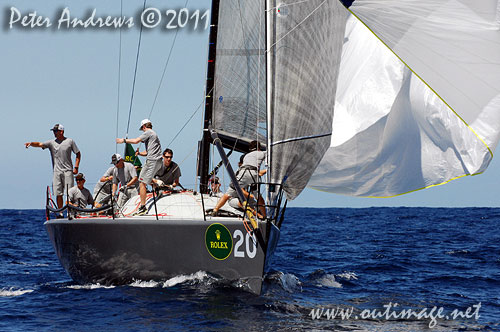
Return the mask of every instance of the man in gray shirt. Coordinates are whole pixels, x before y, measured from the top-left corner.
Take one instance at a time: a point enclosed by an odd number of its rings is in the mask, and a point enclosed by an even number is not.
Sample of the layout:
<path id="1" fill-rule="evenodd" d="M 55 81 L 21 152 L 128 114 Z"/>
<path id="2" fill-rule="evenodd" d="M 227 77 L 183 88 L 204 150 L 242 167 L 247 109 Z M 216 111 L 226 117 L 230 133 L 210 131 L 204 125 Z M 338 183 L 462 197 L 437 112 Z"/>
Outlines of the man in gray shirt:
<path id="1" fill-rule="evenodd" d="M 79 173 L 76 178 L 77 185 L 69 189 L 68 196 L 69 204 L 81 208 L 85 208 L 89 205 L 95 206 L 95 202 L 89 190 L 84 187 L 85 181 L 85 177 L 83 173 Z"/>
<path id="2" fill-rule="evenodd" d="M 120 208 L 131 198 L 138 195 L 137 186 L 137 182 L 138 178 L 136 169 L 132 164 L 124 161 L 120 154 L 112 154 L 112 164 L 115 165 L 112 173 L 113 179 L 112 194 L 115 194 L 117 190 L 119 184 L 121 184 L 121 189 L 120 187 L 117 203 L 118 207 Z"/>
<path id="3" fill-rule="evenodd" d="M 181 175 L 181 172 L 178 164 L 172 161 L 173 155 L 173 151 L 167 148 L 163 153 L 163 159 L 162 164 L 160 168 L 156 174 L 154 179 L 152 180 L 160 189 L 164 189 L 171 190 L 179 185 L 179 179 Z"/>
<path id="4" fill-rule="evenodd" d="M 146 151 L 140 152 L 137 150 L 136 155 L 146 156 L 146 161 L 139 176 L 139 181 L 140 197 L 141 203 L 136 215 L 143 215 L 147 213 L 147 210 L 145 205 L 147 194 L 147 185 L 151 184 L 153 178 L 160 168 L 162 163 L 162 156 L 160 140 L 157 135 L 152 129 L 152 123 L 148 118 L 141 121 L 140 131 L 141 129 L 144 133 L 142 135 L 134 139 L 116 138 L 116 143 L 118 144 L 122 143 L 137 144 L 144 141 Z"/>
<path id="5" fill-rule="evenodd" d="M 95 198 L 95 201 L 101 204 L 108 204 L 111 199 L 111 194 L 112 188 L 111 181 L 113 178 L 113 172 L 115 168 L 114 166 L 110 166 L 104 174 L 99 180 L 99 182 L 95 185 L 93 194 Z"/>
<path id="6" fill-rule="evenodd" d="M 74 184 L 73 174 L 77 174 L 81 158 L 81 154 L 75 142 L 71 139 L 64 136 L 64 126 L 60 124 L 56 124 L 51 130 L 52 130 L 56 139 L 43 142 L 29 142 L 25 143 L 25 147 L 27 148 L 31 146 L 44 149 L 48 148 L 51 153 L 51 156 L 53 168 L 53 190 L 54 194 L 57 198 L 57 204 L 60 209 L 63 205 L 63 195 L 66 187 L 72 188 Z M 72 151 L 76 156 L 75 163 L 75 167 L 73 168 L 71 156 Z"/>

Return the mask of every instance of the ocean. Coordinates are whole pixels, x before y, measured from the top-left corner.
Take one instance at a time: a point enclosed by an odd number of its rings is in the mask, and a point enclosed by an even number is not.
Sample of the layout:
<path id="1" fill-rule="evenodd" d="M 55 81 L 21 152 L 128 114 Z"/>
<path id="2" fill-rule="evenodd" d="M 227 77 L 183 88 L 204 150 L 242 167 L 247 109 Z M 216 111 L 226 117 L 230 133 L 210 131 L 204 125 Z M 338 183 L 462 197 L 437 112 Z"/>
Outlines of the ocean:
<path id="1" fill-rule="evenodd" d="M 192 275 L 182 275 L 162 282 L 138 281 L 126 286 L 107 287 L 96 284 L 80 285 L 73 282 L 61 266 L 44 229 L 44 210 L 0 210 L 0 331 L 300 331 L 500 331 L 500 209 L 496 208 L 327 208 L 288 208 L 271 269 L 266 275 L 262 295 L 256 296 L 241 290 L 236 283 L 228 283 L 201 271 Z"/>

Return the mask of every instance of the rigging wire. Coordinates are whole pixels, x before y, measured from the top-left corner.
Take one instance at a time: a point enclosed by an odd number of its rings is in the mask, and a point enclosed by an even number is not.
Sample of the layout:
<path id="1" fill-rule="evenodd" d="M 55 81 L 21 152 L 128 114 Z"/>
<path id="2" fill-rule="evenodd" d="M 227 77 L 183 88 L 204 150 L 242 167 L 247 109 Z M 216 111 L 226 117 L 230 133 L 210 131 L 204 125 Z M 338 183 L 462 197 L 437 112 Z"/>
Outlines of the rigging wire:
<path id="1" fill-rule="evenodd" d="M 132 110 L 134 93 L 135 89 L 135 85 L 137 73 L 138 63 L 140 51 L 140 47 L 142 38 L 143 25 L 141 24 L 138 44 L 136 58 L 133 83 L 132 87 L 131 98 L 130 102 L 128 120 L 127 125 L 126 138 L 128 138 L 129 129 L 130 125 L 130 119 Z M 144 0 L 143 7 L 143 12 L 142 10 L 143 13 L 146 7 L 146 0 Z"/>
<path id="2" fill-rule="evenodd" d="M 122 31 L 120 27 L 119 36 L 119 49 L 118 70 L 118 76 L 117 97 L 117 101 L 116 122 L 116 130 L 115 137 L 118 137 L 119 123 L 120 98 L 121 75 L 121 63 L 122 53 L 121 55 L 122 47 Z M 120 17 L 123 17 L 123 0 L 120 0 Z M 118 149 L 118 143 L 115 143 L 115 153 L 117 153 Z"/>
<path id="3" fill-rule="evenodd" d="M 168 56 L 164 66 L 163 72 L 159 83 L 158 86 L 150 112 L 148 116 L 149 119 L 151 119 L 151 116 L 158 97 L 162 83 L 164 79 L 169 62 L 175 45 L 178 34 L 178 33 L 180 29 L 176 29 L 176 30 L 172 44 L 170 48 Z M 186 0 L 184 7 L 185 8 L 186 8 L 190 0 Z"/>
<path id="4" fill-rule="evenodd" d="M 186 122 L 173 138 L 168 145 L 170 146 L 175 140 L 183 130 L 196 114 L 200 109 L 201 107 L 205 102 L 205 98 L 203 98 L 203 100 L 198 106 L 194 112 L 189 118 Z M 211 92 L 212 93 L 213 88 L 209 91 L 208 96 Z"/>

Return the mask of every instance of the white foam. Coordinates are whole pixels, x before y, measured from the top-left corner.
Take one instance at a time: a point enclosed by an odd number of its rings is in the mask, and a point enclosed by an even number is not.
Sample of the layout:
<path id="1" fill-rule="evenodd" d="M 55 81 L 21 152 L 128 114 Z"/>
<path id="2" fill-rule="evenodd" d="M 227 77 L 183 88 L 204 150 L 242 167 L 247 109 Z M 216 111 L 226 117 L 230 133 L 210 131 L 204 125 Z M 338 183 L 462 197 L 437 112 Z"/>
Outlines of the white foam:
<path id="1" fill-rule="evenodd" d="M 189 275 L 182 275 L 176 276 L 163 282 L 159 282 L 150 280 L 151 281 L 136 280 L 128 286 L 134 287 L 145 288 L 152 288 L 157 287 L 168 288 L 188 281 L 199 280 L 203 280 L 209 277 L 207 273 L 203 271 L 199 271 Z"/>
<path id="2" fill-rule="evenodd" d="M 357 274 L 353 272 L 343 272 L 343 273 L 336 275 L 339 277 L 346 280 L 357 280 L 358 278 Z"/>
<path id="3" fill-rule="evenodd" d="M 203 271 L 199 271 L 195 273 L 190 275 L 182 275 L 174 277 L 164 282 L 163 285 L 165 288 L 174 286 L 178 284 L 183 283 L 187 281 L 198 280 L 202 280 L 208 277 L 207 273 Z"/>
<path id="4" fill-rule="evenodd" d="M 65 287 L 67 288 L 79 290 L 80 289 L 86 289 L 90 290 L 97 289 L 104 289 L 115 288 L 115 286 L 111 286 L 101 285 L 98 283 L 96 284 L 77 285 L 72 285 Z"/>
<path id="5" fill-rule="evenodd" d="M 132 287 L 145 288 L 150 288 L 159 287 L 160 285 L 160 283 L 155 281 L 148 281 L 136 280 L 132 283 L 128 285 Z"/>
<path id="6" fill-rule="evenodd" d="M 469 254 L 470 252 L 470 251 L 466 249 L 461 249 L 463 250 L 451 250 L 446 252 L 446 254 L 452 255 L 457 254 Z"/>
<path id="7" fill-rule="evenodd" d="M 12 287 L 8 288 L 4 288 L 0 289 L 0 297 L 12 297 L 19 296 L 24 294 L 33 292 L 33 290 L 25 289 L 27 290 L 19 289 L 15 289 Z"/>
<path id="8" fill-rule="evenodd" d="M 292 274 L 286 273 L 287 274 L 282 273 L 280 276 L 280 279 L 282 286 L 286 291 L 291 292 L 295 290 L 301 290 L 302 286 L 301 288 L 302 283 L 300 282 L 299 278 Z"/>
<path id="9" fill-rule="evenodd" d="M 332 274 L 327 274 L 316 281 L 321 286 L 336 288 L 342 288 L 342 285 L 338 282 L 336 280 L 334 275 Z"/>

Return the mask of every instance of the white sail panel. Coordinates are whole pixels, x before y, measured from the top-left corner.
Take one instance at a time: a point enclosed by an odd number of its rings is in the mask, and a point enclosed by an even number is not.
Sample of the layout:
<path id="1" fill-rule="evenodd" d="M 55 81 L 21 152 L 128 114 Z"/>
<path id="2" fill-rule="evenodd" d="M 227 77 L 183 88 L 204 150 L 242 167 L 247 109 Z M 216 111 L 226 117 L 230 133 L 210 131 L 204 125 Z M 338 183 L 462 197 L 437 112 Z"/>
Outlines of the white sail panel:
<path id="1" fill-rule="evenodd" d="M 302 191 L 330 144 L 332 119 L 335 102 L 336 83 L 344 34 L 345 22 L 348 12 L 339 1 L 316 0 L 302 1 L 288 0 L 279 2 L 277 8 L 273 8 L 272 37 L 271 60 L 272 74 L 271 139 L 271 182 L 283 184 L 288 199 L 293 199 Z"/>
<path id="2" fill-rule="evenodd" d="M 492 158 L 492 152 L 498 143 L 500 130 L 500 36 L 498 28 L 497 1 L 391 1 L 369 1 L 357 0 L 350 9 L 371 29 L 369 30 L 354 17 L 350 18 L 344 47 L 337 94 L 336 114 L 333 123 L 332 144 L 310 182 L 309 186 L 322 190 L 360 196 L 392 196 L 446 182 L 456 177 L 483 172 Z"/>

